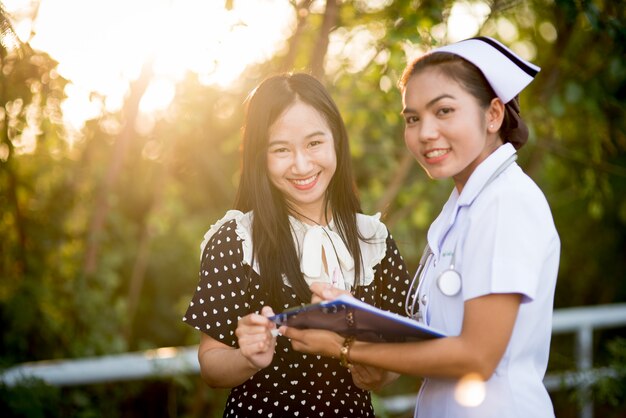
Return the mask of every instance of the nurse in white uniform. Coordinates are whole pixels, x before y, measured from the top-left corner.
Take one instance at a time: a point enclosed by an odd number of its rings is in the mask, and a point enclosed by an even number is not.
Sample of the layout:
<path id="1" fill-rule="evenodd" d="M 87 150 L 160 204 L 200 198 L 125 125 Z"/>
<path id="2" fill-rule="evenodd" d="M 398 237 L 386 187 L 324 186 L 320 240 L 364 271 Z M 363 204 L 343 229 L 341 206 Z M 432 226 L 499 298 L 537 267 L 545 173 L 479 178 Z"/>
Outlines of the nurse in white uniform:
<path id="1" fill-rule="evenodd" d="M 428 232 L 427 247 L 406 302 L 409 315 L 445 333 L 450 337 L 415 343 L 378 344 L 347 340 L 336 334 L 319 330 L 281 329 L 296 350 L 341 358 L 347 363 L 365 364 L 401 373 L 426 377 L 417 399 L 415 416 L 419 418 L 506 417 L 555 417 L 551 401 L 542 382 L 548 362 L 554 293 L 559 263 L 560 242 L 547 201 L 539 188 L 515 162 L 516 152 L 528 139 L 528 130 L 519 115 L 518 95 L 540 71 L 538 67 L 522 59 L 496 40 L 480 36 L 436 49 L 412 62 L 405 71 L 401 80 L 406 145 L 430 177 L 436 179 L 453 179 L 455 188 Z M 323 299 L 332 299 L 338 293 L 324 286 L 314 287 L 313 292 Z"/>

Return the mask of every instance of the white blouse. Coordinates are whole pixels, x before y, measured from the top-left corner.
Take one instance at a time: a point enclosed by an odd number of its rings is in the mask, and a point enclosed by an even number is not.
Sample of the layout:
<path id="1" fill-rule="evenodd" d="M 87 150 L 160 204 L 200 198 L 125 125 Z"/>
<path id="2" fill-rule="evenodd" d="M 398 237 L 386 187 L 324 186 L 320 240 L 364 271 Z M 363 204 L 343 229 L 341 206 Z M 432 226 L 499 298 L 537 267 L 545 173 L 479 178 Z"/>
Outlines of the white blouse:
<path id="1" fill-rule="evenodd" d="M 354 261 L 345 244 L 335 229 L 333 219 L 327 226 L 315 225 L 309 225 L 289 215 L 292 234 L 300 260 L 300 266 L 305 280 L 309 286 L 314 282 L 321 282 L 328 283 L 345 290 L 350 290 L 355 283 L 355 270 Z M 368 286 L 374 280 L 374 268 L 383 259 L 386 249 L 387 229 L 380 219 L 380 213 L 370 216 L 358 213 L 356 219 L 359 232 L 364 239 L 359 240 L 363 266 L 360 271 L 359 284 Z M 232 220 L 236 221 L 236 234 L 242 241 L 244 263 L 252 267 L 259 274 L 259 267 L 256 258 L 252 266 L 253 253 L 252 232 L 252 224 L 253 216 L 252 212 L 243 213 L 237 210 L 229 210 L 224 217 L 211 226 L 205 235 L 200 247 L 202 256 L 205 246 L 222 225 Z M 287 278 L 283 276 L 284 283 L 289 285 Z"/>

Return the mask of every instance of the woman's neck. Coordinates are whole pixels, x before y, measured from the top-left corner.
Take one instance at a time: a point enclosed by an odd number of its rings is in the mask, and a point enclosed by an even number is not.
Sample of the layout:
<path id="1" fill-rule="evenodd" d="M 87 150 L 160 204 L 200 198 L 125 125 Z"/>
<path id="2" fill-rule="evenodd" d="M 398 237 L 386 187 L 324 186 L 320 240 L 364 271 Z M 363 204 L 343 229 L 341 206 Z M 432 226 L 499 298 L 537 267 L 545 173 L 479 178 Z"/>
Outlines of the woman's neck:
<path id="1" fill-rule="evenodd" d="M 293 207 L 289 209 L 290 214 L 297 219 L 305 224 L 325 226 L 330 222 L 331 216 L 330 212 L 324 215 L 322 211 L 305 211 L 300 208 L 293 208 Z"/>

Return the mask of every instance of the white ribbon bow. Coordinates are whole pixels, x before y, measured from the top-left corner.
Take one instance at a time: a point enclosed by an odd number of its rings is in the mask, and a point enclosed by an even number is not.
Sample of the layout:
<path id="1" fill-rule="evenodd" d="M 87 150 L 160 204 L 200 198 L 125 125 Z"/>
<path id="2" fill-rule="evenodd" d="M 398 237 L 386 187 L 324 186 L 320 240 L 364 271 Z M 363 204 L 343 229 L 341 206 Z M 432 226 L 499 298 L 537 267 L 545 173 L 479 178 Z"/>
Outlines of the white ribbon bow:
<path id="1" fill-rule="evenodd" d="M 305 234 L 303 241 L 301 263 L 301 269 L 305 276 L 312 278 L 321 279 L 323 266 L 323 255 L 324 253 L 327 265 L 328 276 L 334 286 L 348 291 L 352 287 L 354 279 L 350 274 L 344 276 L 343 272 L 353 271 L 354 265 L 354 261 L 340 236 L 334 232 L 321 226 L 310 226 Z"/>

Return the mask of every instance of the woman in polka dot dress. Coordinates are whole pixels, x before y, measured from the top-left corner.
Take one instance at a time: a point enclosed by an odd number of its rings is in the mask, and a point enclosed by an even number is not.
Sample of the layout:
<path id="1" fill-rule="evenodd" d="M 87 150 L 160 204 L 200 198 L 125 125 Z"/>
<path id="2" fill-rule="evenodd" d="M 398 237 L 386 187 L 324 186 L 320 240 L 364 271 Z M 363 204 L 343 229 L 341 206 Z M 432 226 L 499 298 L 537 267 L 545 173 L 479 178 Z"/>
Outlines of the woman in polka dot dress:
<path id="1" fill-rule="evenodd" d="M 306 73 L 270 77 L 260 84 L 248 98 L 243 136 L 243 165 L 235 207 L 211 227 L 203 240 L 199 284 L 183 320 L 202 332 L 198 355 L 203 379 L 210 387 L 232 387 L 224 413 L 224 417 L 374 417 L 369 391 L 392 381 L 396 374 L 367 366 L 342 367 L 339 360 L 295 352 L 287 338 L 277 335 L 275 327 L 267 318 L 276 312 L 311 302 L 310 285 L 316 282 L 326 283 L 351 292 L 365 302 L 401 314 L 409 280 L 405 265 L 394 241 L 379 217 L 362 215 L 352 175 L 347 133 L 338 109 L 322 85 Z"/>

